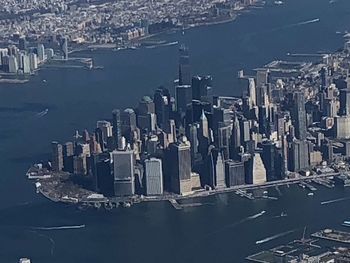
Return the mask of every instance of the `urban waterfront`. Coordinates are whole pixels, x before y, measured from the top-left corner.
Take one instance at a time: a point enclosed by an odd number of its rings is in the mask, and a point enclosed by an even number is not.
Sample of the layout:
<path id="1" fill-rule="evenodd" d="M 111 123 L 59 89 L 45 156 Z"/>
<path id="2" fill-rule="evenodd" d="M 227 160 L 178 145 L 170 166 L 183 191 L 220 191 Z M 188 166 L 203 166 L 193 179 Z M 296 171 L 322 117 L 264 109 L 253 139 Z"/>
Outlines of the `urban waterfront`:
<path id="1" fill-rule="evenodd" d="M 4 85 L 0 89 L 1 111 L 1 146 L 1 164 L 2 172 L 0 191 L 3 197 L 1 217 L 4 225 L 1 236 L 3 247 L 0 256 L 7 260 L 14 260 L 20 256 L 29 256 L 36 262 L 71 262 L 84 261 L 93 262 L 114 259 L 126 262 L 134 262 L 142 259 L 147 262 L 157 262 L 171 255 L 172 262 L 187 261 L 210 262 L 220 257 L 220 262 L 239 262 L 250 253 L 261 249 L 254 246 L 255 241 L 275 233 L 266 232 L 273 227 L 259 218 L 260 224 L 247 223 L 247 240 L 242 239 L 242 232 L 219 231 L 221 228 L 264 210 L 278 214 L 283 210 L 298 209 L 298 203 L 302 203 L 311 216 L 298 218 L 299 212 L 295 212 L 295 218 L 286 217 L 292 229 L 309 223 L 315 215 L 320 215 L 320 226 L 341 223 L 345 218 L 328 218 L 329 207 L 309 206 L 304 202 L 308 197 L 297 190 L 288 190 L 285 196 L 287 203 L 272 201 L 257 201 L 253 203 L 226 195 L 200 200 L 211 205 L 190 209 L 188 213 L 173 211 L 168 203 L 139 205 L 130 210 L 120 210 L 108 215 L 102 212 L 81 212 L 52 204 L 32 194 L 34 187 L 24 180 L 23 174 L 29 164 L 45 157 L 48 150 L 47 142 L 54 138 L 64 140 L 71 137 L 76 128 L 92 127 L 96 120 L 108 116 L 114 107 L 125 107 L 136 103 L 140 96 L 151 92 L 160 84 L 170 85 L 177 73 L 177 47 L 164 47 L 151 50 L 142 49 L 133 51 L 88 53 L 95 58 L 96 63 L 105 67 L 103 71 L 65 70 L 44 69 L 30 83 L 18 86 Z M 343 45 L 342 36 L 334 32 L 348 29 L 342 27 L 349 12 L 349 5 L 345 0 L 331 4 L 327 1 L 286 1 L 285 6 L 261 9 L 242 16 L 234 23 L 188 30 L 184 37 L 191 50 L 192 67 L 195 72 L 213 74 L 214 86 L 219 94 L 238 95 L 242 92 L 234 88 L 236 71 L 242 68 L 249 69 L 260 66 L 276 58 L 284 58 L 287 52 L 312 53 L 322 50 L 332 51 Z M 57 233 L 43 233 L 54 240 L 55 248 L 51 257 L 52 240 L 26 230 L 22 226 L 43 225 L 48 226 L 85 224 L 86 228 L 79 230 L 67 230 Z M 336 198 L 348 193 L 331 190 L 316 194 L 321 199 L 313 202 Z M 9 239 L 27 250 L 17 252 L 6 249 Z M 206 239 L 206 245 L 195 246 L 197 236 Z M 282 15 L 300 10 L 301 6 L 305 11 L 292 16 Z M 170 40 L 181 38 L 176 34 L 164 36 Z M 320 19 L 318 23 L 300 24 L 316 18 Z M 290 230 L 285 228 L 288 224 L 283 223 L 279 233 Z M 194 240 L 193 248 L 183 240 Z M 73 240 L 78 232 L 82 241 Z M 39 114 L 46 109 L 50 110 L 43 117 Z M 341 210 L 343 202 L 333 206 Z M 196 252 L 192 255 L 187 251 L 183 252 L 187 248 Z M 95 245 L 110 240 L 108 245 Z M 211 230 L 219 232 L 211 238 Z M 11 222 L 15 227 L 4 229 Z M 234 253 L 234 246 L 241 248 Z M 182 254 L 192 256 L 183 259 Z M 208 218 L 212 219 L 218 217 L 208 224 Z M 162 233 L 157 237 L 153 232 Z M 157 248 L 157 244 L 162 244 L 162 248 Z M 80 243 L 78 249 L 75 243 Z"/>

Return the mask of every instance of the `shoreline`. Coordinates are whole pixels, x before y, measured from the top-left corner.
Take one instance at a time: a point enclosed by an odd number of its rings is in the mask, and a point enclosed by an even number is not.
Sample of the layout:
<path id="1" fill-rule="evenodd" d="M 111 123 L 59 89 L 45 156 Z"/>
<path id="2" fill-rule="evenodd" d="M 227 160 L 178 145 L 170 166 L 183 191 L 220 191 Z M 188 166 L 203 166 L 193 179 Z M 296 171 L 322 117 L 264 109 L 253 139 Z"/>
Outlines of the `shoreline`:
<path id="1" fill-rule="evenodd" d="M 103 205 L 106 206 L 111 206 L 114 204 L 116 208 L 120 205 L 129 207 L 131 205 L 143 202 L 158 202 L 167 201 L 171 202 L 174 207 L 181 204 L 176 203 L 179 200 L 187 200 L 195 198 L 203 198 L 214 195 L 231 193 L 235 192 L 243 197 L 247 197 L 249 199 L 245 192 L 245 191 L 260 190 L 281 186 L 287 186 L 313 180 L 321 179 L 334 178 L 340 175 L 340 173 L 328 173 L 324 174 L 312 175 L 267 182 L 260 184 L 249 184 L 239 185 L 227 188 L 220 188 L 208 191 L 203 189 L 191 192 L 185 195 L 171 194 L 166 194 L 158 196 L 152 196 L 136 195 L 125 197 L 108 197 L 89 199 L 86 195 L 99 194 L 80 187 L 77 189 L 85 191 L 84 196 L 79 197 L 75 196 L 69 196 L 58 191 L 54 192 L 46 182 L 45 184 L 46 179 L 42 179 L 36 180 L 36 187 L 37 193 L 39 193 L 51 201 L 57 203 L 73 204 L 79 206 L 85 206 L 98 208 Z M 62 182 L 55 180 L 50 182 L 54 184 L 60 184 L 62 188 Z"/>

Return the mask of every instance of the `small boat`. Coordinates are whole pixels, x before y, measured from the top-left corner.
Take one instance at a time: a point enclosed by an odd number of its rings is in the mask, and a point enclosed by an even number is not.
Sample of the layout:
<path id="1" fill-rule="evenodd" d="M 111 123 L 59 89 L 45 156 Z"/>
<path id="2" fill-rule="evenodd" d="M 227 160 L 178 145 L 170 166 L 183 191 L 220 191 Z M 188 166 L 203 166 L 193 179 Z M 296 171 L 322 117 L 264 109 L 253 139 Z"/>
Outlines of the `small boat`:
<path id="1" fill-rule="evenodd" d="M 43 79 L 42 82 L 46 83 L 48 81 L 45 79 Z"/>
<path id="2" fill-rule="evenodd" d="M 282 5 L 284 3 L 281 1 L 274 1 L 274 4 L 277 5 Z"/>
<path id="3" fill-rule="evenodd" d="M 280 216 L 281 217 L 286 217 L 287 215 L 287 213 L 286 212 L 282 212 Z"/>
<path id="4" fill-rule="evenodd" d="M 315 194 L 311 192 L 307 194 L 309 195 L 307 196 L 313 196 Z"/>

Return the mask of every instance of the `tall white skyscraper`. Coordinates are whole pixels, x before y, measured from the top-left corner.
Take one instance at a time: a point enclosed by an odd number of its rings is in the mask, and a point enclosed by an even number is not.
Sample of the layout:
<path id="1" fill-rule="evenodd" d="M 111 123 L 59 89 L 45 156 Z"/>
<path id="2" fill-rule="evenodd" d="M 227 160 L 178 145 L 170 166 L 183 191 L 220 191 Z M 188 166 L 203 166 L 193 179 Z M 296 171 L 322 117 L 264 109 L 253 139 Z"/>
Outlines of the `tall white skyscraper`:
<path id="1" fill-rule="evenodd" d="M 38 67 L 38 62 L 37 55 L 35 53 L 31 53 L 29 54 L 30 70 L 32 71 L 36 70 Z"/>
<path id="2" fill-rule="evenodd" d="M 23 73 L 25 74 L 29 74 L 31 71 L 30 64 L 30 60 L 29 56 L 25 54 L 25 55 L 22 56 L 22 65 Z"/>
<path id="3" fill-rule="evenodd" d="M 146 194 L 149 195 L 159 195 L 163 194 L 163 180 L 162 165 L 162 161 L 159 159 L 155 158 L 151 158 L 145 161 L 145 167 L 146 187 Z"/>
<path id="4" fill-rule="evenodd" d="M 45 59 L 45 49 L 43 44 L 38 44 L 37 50 L 39 62 L 43 62 Z"/>
<path id="5" fill-rule="evenodd" d="M 10 55 L 12 56 L 9 56 L 9 72 L 12 73 L 17 73 L 18 69 L 18 63 L 16 57 L 14 55 Z"/>

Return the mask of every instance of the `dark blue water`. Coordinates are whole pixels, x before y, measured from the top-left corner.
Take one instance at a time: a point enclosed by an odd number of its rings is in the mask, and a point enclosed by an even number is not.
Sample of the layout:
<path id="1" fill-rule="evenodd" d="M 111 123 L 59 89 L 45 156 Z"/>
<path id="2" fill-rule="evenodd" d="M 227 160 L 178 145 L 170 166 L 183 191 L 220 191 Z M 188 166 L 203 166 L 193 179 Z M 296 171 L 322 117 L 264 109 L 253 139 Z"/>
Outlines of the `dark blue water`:
<path id="1" fill-rule="evenodd" d="M 280 201 L 254 201 L 242 200 L 232 194 L 222 195 L 201 200 L 209 205 L 177 212 L 167 203 L 142 204 L 129 209 L 120 209 L 111 213 L 91 211 L 82 212 L 70 207 L 54 204 L 35 194 L 33 185 L 25 179 L 24 173 L 31 163 L 47 157 L 51 140 L 69 140 L 76 129 L 92 128 L 98 119 L 109 117 L 112 109 L 135 105 L 141 96 L 151 93 L 159 85 L 171 86 L 177 74 L 177 46 L 116 52 L 108 51 L 87 52 L 75 55 L 93 56 L 97 65 L 104 65 L 104 70 L 89 71 L 81 69 L 44 69 L 27 84 L 19 85 L 0 84 L 0 198 L 0 262 L 15 262 L 21 256 L 31 257 L 34 263 L 58 262 L 62 263 L 95 262 L 208 262 L 243 262 L 244 257 L 251 253 L 278 243 L 276 240 L 258 247 L 254 241 L 293 229 L 299 229 L 293 234 L 280 240 L 301 236 L 301 229 L 306 225 L 314 229 L 325 226 L 334 226 L 350 216 L 346 211 L 347 201 L 321 207 L 320 201 L 350 195 L 347 191 L 341 189 L 331 190 L 319 190 L 314 198 L 307 197 L 305 191 L 286 189 Z M 327 0 L 286 0 L 283 6 L 268 6 L 263 9 L 254 9 L 242 15 L 233 23 L 189 29 L 183 37 L 180 33 L 166 34 L 161 37 L 170 41 L 181 40 L 190 45 L 193 73 L 213 75 L 216 92 L 225 95 L 241 95 L 236 81 L 236 74 L 239 69 L 252 69 L 276 59 L 286 58 L 286 53 L 310 53 L 335 50 L 343 45 L 343 39 L 336 31 L 349 30 L 350 1 L 339 0 L 332 4 Z M 87 224 L 85 229 L 43 232 L 30 230 L 30 226 L 50 226 Z M 243 219 L 262 211 L 266 209 L 267 215 L 236 225 Z M 271 218 L 283 211 L 288 211 L 288 218 L 275 219 Z M 36 114 L 47 108 L 50 112 L 42 118 Z M 303 23 L 317 18 L 321 20 L 316 23 Z"/>

